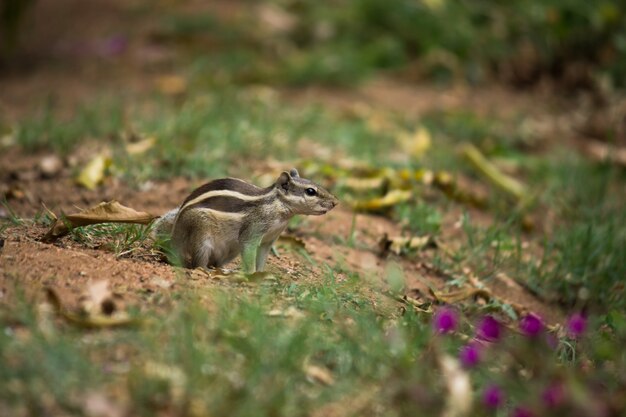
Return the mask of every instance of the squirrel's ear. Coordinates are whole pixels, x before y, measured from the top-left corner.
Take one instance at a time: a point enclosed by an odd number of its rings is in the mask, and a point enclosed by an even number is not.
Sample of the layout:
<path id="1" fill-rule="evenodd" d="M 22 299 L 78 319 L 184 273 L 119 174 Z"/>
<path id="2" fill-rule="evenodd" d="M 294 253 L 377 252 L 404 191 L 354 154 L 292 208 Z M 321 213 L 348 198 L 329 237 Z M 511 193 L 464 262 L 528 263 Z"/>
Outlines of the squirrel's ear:
<path id="1" fill-rule="evenodd" d="M 299 174 L 297 170 L 298 169 L 292 168 L 289 173 L 290 173 L 291 177 L 295 178 L 299 178 Z"/>
<path id="2" fill-rule="evenodd" d="M 276 185 L 280 188 L 281 188 L 285 191 L 287 191 L 289 187 L 289 184 L 291 180 L 291 174 L 285 171 L 286 172 L 282 172 L 278 179 L 277 178 Z"/>

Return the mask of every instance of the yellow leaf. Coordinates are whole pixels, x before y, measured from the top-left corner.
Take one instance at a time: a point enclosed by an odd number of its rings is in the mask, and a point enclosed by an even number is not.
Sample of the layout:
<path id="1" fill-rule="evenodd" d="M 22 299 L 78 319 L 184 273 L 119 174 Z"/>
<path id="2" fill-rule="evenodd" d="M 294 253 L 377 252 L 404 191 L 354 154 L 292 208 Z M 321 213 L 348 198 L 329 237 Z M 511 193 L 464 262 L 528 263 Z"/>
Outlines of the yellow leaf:
<path id="1" fill-rule="evenodd" d="M 414 133 L 408 133 L 404 132 L 399 134 L 398 139 L 400 144 L 404 150 L 406 152 L 412 157 L 416 159 L 420 158 L 430 149 L 432 141 L 430 132 L 425 127 L 419 127 Z"/>
<path id="2" fill-rule="evenodd" d="M 149 149 L 153 147 L 156 142 L 156 137 L 149 137 L 144 139 L 137 142 L 129 143 L 125 146 L 126 152 L 130 155 L 137 155 L 142 154 L 149 150 Z"/>
<path id="3" fill-rule="evenodd" d="M 463 155 L 477 171 L 483 175 L 487 180 L 500 189 L 516 198 L 519 201 L 523 201 L 529 198 L 525 185 L 514 178 L 505 174 L 492 163 L 474 146 L 470 144 L 465 144 L 461 149 Z"/>
<path id="4" fill-rule="evenodd" d="M 403 190 L 390 190 L 385 196 L 364 201 L 357 201 L 353 203 L 354 209 L 368 211 L 379 211 L 387 209 L 401 203 L 408 201 L 412 196 L 412 192 Z"/>
<path id="5" fill-rule="evenodd" d="M 306 374 L 309 379 L 315 382 L 321 383 L 325 385 L 334 385 L 335 380 L 331 372 L 326 368 L 314 365 L 308 364 L 304 366 L 304 370 Z"/>
<path id="6" fill-rule="evenodd" d="M 387 181 L 386 177 L 378 176 L 380 177 L 363 178 L 349 177 L 339 182 L 338 186 L 347 188 L 354 191 L 359 192 L 379 191 L 385 188 Z"/>
<path id="7" fill-rule="evenodd" d="M 104 154 L 99 154 L 88 163 L 79 174 L 77 178 L 77 183 L 91 190 L 95 189 L 97 185 L 103 181 L 106 169 L 111 165 L 111 158 Z"/>
<path id="8" fill-rule="evenodd" d="M 436 248 L 437 244 L 432 237 L 428 235 L 419 237 L 405 237 L 399 236 L 393 237 L 389 237 L 385 234 L 379 243 L 379 246 L 382 254 L 386 254 L 389 251 L 397 255 L 400 255 L 408 251 L 412 251 L 421 250 L 427 248 Z"/>
<path id="9" fill-rule="evenodd" d="M 488 301 L 492 298 L 491 292 L 487 289 L 473 288 L 466 288 L 462 289 L 445 293 L 439 291 L 433 290 L 431 291 L 431 295 L 438 301 L 449 304 L 454 304 L 469 298 L 481 298 Z"/>

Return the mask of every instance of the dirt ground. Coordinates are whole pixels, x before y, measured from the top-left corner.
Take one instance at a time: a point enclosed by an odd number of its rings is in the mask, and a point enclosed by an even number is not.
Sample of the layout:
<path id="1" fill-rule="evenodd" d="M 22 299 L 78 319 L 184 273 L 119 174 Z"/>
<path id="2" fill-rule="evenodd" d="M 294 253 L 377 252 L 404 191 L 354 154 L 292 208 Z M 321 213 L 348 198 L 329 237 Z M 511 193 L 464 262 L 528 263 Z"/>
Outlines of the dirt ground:
<path id="1" fill-rule="evenodd" d="M 40 242 L 47 229 L 42 226 L 27 223 L 7 229 L 3 235 L 4 245 L 0 253 L 0 269 L 2 300 L 9 303 L 14 295 L 15 281 L 19 280 L 30 296 L 43 297 L 43 287 L 55 288 L 68 305 L 75 305 L 89 282 L 106 278 L 115 292 L 127 294 L 130 302 L 142 302 L 166 293 L 175 285 L 201 290 L 231 284 L 208 276 L 204 272 L 176 269 L 167 264 L 164 258 L 147 247 L 119 258 L 107 248 L 106 242 L 96 243 L 94 249 L 65 237 L 52 244 Z M 323 263 L 359 273 L 373 293 L 385 291 L 388 268 L 399 265 L 405 275 L 407 296 L 419 302 L 431 299 L 430 289 L 442 290 L 453 277 L 447 276 L 432 265 L 432 254 L 423 251 L 417 258 L 408 259 L 381 253 L 379 242 L 384 235 L 402 236 L 402 228 L 385 217 L 353 213 L 345 204 L 321 217 L 308 217 L 291 235 L 302 243 L 313 264 L 291 248 L 279 246 L 281 257 L 270 257 L 270 271 L 280 278 L 320 281 L 324 274 Z M 70 213 L 106 201 L 115 199 L 130 207 L 158 215 L 174 207 L 185 198 L 192 186 L 188 180 L 180 178 L 151 184 L 146 190 L 133 189 L 120 182 L 112 181 L 92 191 L 77 186 L 67 167 L 52 178 L 42 177 L 38 167 L 45 154 L 26 155 L 14 149 L 0 156 L 0 176 L 3 180 L 3 193 L 12 197 L 8 200 L 9 206 L 20 217 L 28 218 L 48 208 L 56 213 Z M 509 278 L 501 277 L 485 285 L 494 296 L 525 311 L 535 311 L 554 323 L 562 318 L 559 311 L 537 299 Z M 455 235 L 452 224 L 461 212 L 449 212 L 447 216 L 447 240 Z M 352 233 L 355 245 L 345 245 Z M 237 268 L 236 262 L 228 268 Z"/>
<path id="2" fill-rule="evenodd" d="M 15 120 L 38 109 L 48 99 L 59 109 L 71 109 L 103 90 L 123 90 L 126 96 L 138 97 L 152 90 L 154 77 L 173 73 L 177 51 L 152 42 L 149 13 L 133 13 L 131 25 L 125 18 L 127 10 L 136 6 L 135 2 L 102 0 L 87 3 L 79 0 L 56 0 L 42 0 L 28 23 L 34 28 L 25 40 L 24 56 L 21 63 L 0 74 L 0 108 L 6 120 Z M 104 247 L 91 249 L 66 237 L 53 244 L 41 243 L 45 228 L 27 223 L 11 227 L 4 232 L 0 254 L 0 301 L 9 304 L 15 295 L 15 281 L 19 280 L 30 296 L 43 297 L 43 287 L 54 287 L 69 304 L 75 303 L 89 281 L 108 278 L 114 291 L 129 294 L 130 300 L 153 300 L 156 304 L 175 286 L 186 286 L 199 291 L 218 286 L 239 286 L 209 276 L 200 271 L 176 270 L 148 248 L 120 258 Z M 293 234 L 302 241 L 313 264 L 293 250 L 279 247 L 281 258 L 270 258 L 270 270 L 283 279 L 300 280 L 320 280 L 324 263 L 346 267 L 360 274 L 373 291 L 384 290 L 388 267 L 398 264 L 404 272 L 408 297 L 415 299 L 430 298 L 428 289 L 441 290 L 451 278 L 431 264 L 432 255 L 426 252 L 412 259 L 380 255 L 379 241 L 383 235 L 396 236 L 401 234 L 401 227 L 382 217 L 362 214 L 356 215 L 354 234 L 356 246 L 342 244 L 332 237 L 348 238 L 352 232 L 354 214 L 345 205 L 322 217 L 308 218 Z M 92 206 L 102 201 L 117 200 L 134 209 L 160 214 L 178 205 L 195 184 L 184 178 L 174 178 L 166 182 L 151 182 L 141 189 L 135 189 L 113 178 L 93 192 L 77 186 L 73 180 L 71 160 L 62 160 L 63 168 L 51 175 L 42 174 L 41 164 L 47 153 L 27 153 L 14 146 L 0 150 L 0 193 L 19 217 L 28 218 L 48 208 L 58 214 Z M 520 93 L 502 87 L 476 88 L 461 86 L 443 90 L 433 86 L 409 84 L 383 78 L 370 81 L 358 89 L 349 91 L 318 88 L 281 91 L 282 95 L 296 104 L 318 102 L 339 110 L 367 104 L 415 116 L 436 109 L 470 109 L 511 118 L 521 111 L 536 116 L 539 123 L 548 108 L 557 115 L 568 113 L 565 103 L 551 101 L 542 92 Z M 482 284 L 496 297 L 525 310 L 535 311 L 551 322 L 561 321 L 560 310 L 538 299 L 510 278 L 501 277 Z M 236 14 L 237 8 L 225 2 L 201 2 L 225 18 Z M 444 235 L 451 239 L 455 234 L 454 225 L 460 213 L 446 213 Z M 109 42 L 121 35 L 125 40 L 119 51 L 108 51 Z M 68 10 L 81 15 L 79 21 L 63 14 Z M 192 8 L 200 2 L 192 1 L 183 6 Z M 0 216 L 9 217 L 7 210 L 0 208 Z"/>

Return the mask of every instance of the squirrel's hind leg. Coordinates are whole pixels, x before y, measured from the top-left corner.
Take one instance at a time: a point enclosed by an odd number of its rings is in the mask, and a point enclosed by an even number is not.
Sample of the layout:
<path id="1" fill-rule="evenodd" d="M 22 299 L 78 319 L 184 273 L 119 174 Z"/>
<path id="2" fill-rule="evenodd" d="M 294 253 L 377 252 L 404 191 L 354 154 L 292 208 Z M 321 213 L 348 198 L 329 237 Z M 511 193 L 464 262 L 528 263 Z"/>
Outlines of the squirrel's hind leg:
<path id="1" fill-rule="evenodd" d="M 193 268 L 202 267 L 206 268 L 216 265 L 210 265 L 209 262 L 211 258 L 211 254 L 213 250 L 213 244 L 209 239 L 205 240 L 194 248 L 191 248 L 190 259 L 191 261 L 189 267 Z"/>

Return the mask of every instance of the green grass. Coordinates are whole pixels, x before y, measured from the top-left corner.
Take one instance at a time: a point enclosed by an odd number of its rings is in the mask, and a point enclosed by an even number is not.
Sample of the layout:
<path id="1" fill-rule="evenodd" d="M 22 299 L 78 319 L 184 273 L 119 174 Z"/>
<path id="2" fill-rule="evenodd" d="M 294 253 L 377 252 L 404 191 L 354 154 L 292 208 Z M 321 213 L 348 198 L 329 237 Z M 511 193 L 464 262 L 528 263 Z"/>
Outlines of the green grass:
<path id="1" fill-rule="evenodd" d="M 88 392 L 108 389 L 126 383 L 132 411 L 136 415 L 151 415 L 158 410 L 170 410 L 176 414 L 194 411 L 193 415 L 213 414 L 246 415 L 307 415 L 323 404 L 345 398 L 388 376 L 390 363 L 385 363 L 390 347 L 385 337 L 387 323 L 393 317 L 382 317 L 369 300 L 358 295 L 358 281 L 339 285 L 331 274 L 324 285 L 316 286 L 295 283 L 265 287 L 252 297 L 234 291 L 216 291 L 214 301 L 217 307 L 207 310 L 193 292 L 185 291 L 171 296 L 183 300 L 173 311 L 145 313 L 148 321 L 141 329 L 85 333 L 55 322 L 53 335 L 42 332 L 37 314 L 30 306 L 20 305 L 10 318 L 3 316 L 4 331 L 0 337 L 0 351 L 9 369 L 1 373 L 2 385 L 9 388 L 0 395 L 2 404 L 10 406 L 28 405 L 30 409 L 39 412 L 55 410 L 74 413 L 82 407 L 81 401 Z M 425 342 L 429 329 L 410 314 L 401 321 L 408 327 L 400 329 L 404 351 L 392 353 L 399 362 L 416 353 Z M 290 304 L 304 314 L 298 319 L 268 317 L 268 313 L 276 303 L 276 298 L 285 295 L 292 301 L 279 303 L 285 307 Z M 309 381 L 305 369 L 306 364 L 326 368 L 337 381 L 333 387 Z M 125 369 L 121 371 L 101 371 L 105 369 Z M 25 332 L 30 335 L 25 339 L 19 336 Z"/>
<path id="2" fill-rule="evenodd" d="M 369 131 L 364 120 L 338 118 L 318 107 L 310 106 L 298 110 L 275 98 L 271 91 L 254 89 L 239 91 L 227 89 L 215 93 L 194 96 L 180 105 L 161 99 L 157 101 L 156 110 L 147 115 L 120 102 L 113 101 L 106 105 L 84 106 L 68 121 L 56 116 L 48 107 L 39 115 L 23 119 L 17 126 L 16 142 L 28 150 L 51 148 L 65 154 L 72 153 L 82 142 L 94 140 L 107 145 L 113 150 L 118 171 L 129 180 L 163 179 L 178 175 L 192 177 L 206 177 L 224 175 L 243 161 L 273 159 L 292 160 L 315 152 L 317 147 L 330 147 L 352 157 L 373 161 L 391 145 L 391 138 Z M 142 137 L 155 136 L 158 143 L 145 154 L 134 156 L 125 154 L 123 138 L 130 132 Z M 298 149 L 297 144 L 304 139 L 311 144 Z M 250 174 L 242 168 L 241 174 Z"/>
<path id="3" fill-rule="evenodd" d="M 464 339 L 456 336 L 433 337 L 427 314 L 408 311 L 402 315 L 382 308 L 359 289 L 362 285 L 359 276 L 340 282 L 331 270 L 323 283 L 317 284 L 290 282 L 263 284 L 252 292 L 235 289 L 212 289 L 211 307 L 207 308 L 196 292 L 179 288 L 167 296 L 176 301 L 174 309 L 163 311 L 144 305 L 138 315 L 145 318 L 144 326 L 132 329 L 90 331 L 78 330 L 50 317 L 23 300 L 1 315 L 0 352 L 2 360 L 0 407 L 13 415 L 29 413 L 82 415 L 87 397 L 96 393 L 108 396 L 134 415 L 222 415 L 245 416 L 308 415 L 332 404 L 343 415 L 373 413 L 384 407 L 385 415 L 440 414 L 446 399 L 445 380 L 434 364 L 441 354 L 456 355 Z M 537 343 L 509 335 L 489 356 L 489 365 L 470 371 L 479 391 L 489 383 L 504 378 L 496 366 L 510 366 L 511 354 L 518 358 L 514 364 L 530 369 L 545 368 L 532 380 L 542 386 L 564 371 L 577 378 L 576 361 L 559 359 L 559 349 L 537 361 Z M 575 347 L 577 355 L 608 355 L 618 371 L 626 362 L 614 355 L 624 334 L 623 315 L 613 314 L 610 325 L 620 337 L 597 336 L 604 342 L 598 352 L 583 345 Z M 515 403 L 532 397 L 535 391 L 524 376 L 514 371 L 503 382 Z M 300 317 L 269 317 L 268 312 L 276 308 L 286 309 L 290 306 L 300 312 Z M 316 380 L 307 369 L 314 366 L 331 376 L 331 386 Z M 471 333 L 470 320 L 460 322 L 461 333 Z M 482 415 L 485 411 L 478 401 L 472 415 Z M 563 340 L 562 349 L 572 349 L 571 341 Z"/>
<path id="4" fill-rule="evenodd" d="M 151 227 L 133 224 L 120 224 L 112 223 L 87 226 L 71 229 L 70 235 L 73 240 L 85 247 L 92 248 L 103 248 L 114 253 L 119 257 L 126 256 L 135 251 L 144 249 L 144 245 L 151 245 L 150 237 Z"/>
<path id="5" fill-rule="evenodd" d="M 567 305 L 591 303 L 598 306 L 621 309 L 626 306 L 626 297 L 621 287 L 626 268 L 626 203 L 624 191 L 624 174 L 617 167 L 608 165 L 591 165 L 576 158 L 559 166 L 547 168 L 545 173 L 552 188 L 549 197 L 558 208 L 561 216 L 553 234 L 545 237 L 545 252 L 541 263 L 527 271 L 530 282 L 537 286 L 547 287 L 552 297 Z"/>

